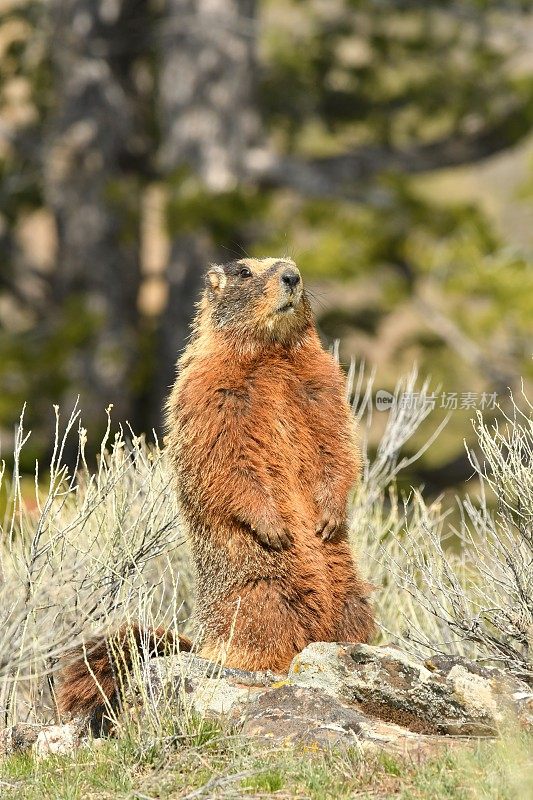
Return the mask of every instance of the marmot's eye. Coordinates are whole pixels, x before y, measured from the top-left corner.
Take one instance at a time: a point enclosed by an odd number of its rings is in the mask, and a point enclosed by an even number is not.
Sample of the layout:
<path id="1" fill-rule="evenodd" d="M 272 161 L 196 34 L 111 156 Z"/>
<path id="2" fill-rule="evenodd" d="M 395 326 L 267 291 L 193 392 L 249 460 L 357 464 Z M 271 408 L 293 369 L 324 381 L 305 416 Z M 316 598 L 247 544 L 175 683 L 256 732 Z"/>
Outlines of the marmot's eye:
<path id="1" fill-rule="evenodd" d="M 247 278 L 252 276 L 251 270 L 246 267 L 245 267 L 240 270 L 240 276 L 244 278 Z"/>

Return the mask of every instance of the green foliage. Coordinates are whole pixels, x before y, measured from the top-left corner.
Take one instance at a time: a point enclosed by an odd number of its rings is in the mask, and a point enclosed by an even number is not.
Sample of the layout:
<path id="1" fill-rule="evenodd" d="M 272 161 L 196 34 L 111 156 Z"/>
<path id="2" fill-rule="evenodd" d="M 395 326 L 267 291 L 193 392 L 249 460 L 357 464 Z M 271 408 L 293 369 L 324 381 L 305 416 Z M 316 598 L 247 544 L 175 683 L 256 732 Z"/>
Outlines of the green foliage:
<path id="1" fill-rule="evenodd" d="M 49 20 L 45 4 L 39 0 L 25 0 L 5 5 L 0 15 L 0 24 L 6 37 L 5 49 L 0 60 L 0 115 L 6 102 L 5 93 L 10 78 L 20 78 L 26 80 L 31 100 L 38 112 L 37 120 L 53 105 L 53 80 L 48 37 L 49 33 Z"/>
<path id="2" fill-rule="evenodd" d="M 22 470 L 32 472 L 35 459 L 49 446 L 49 434 L 42 426 L 43 417 L 49 417 L 51 402 L 58 402 L 71 385 L 70 372 L 72 359 L 80 348 L 88 346 L 99 325 L 99 316 L 87 309 L 82 297 L 72 296 L 64 305 L 57 319 L 50 322 L 46 335 L 38 335 L 33 327 L 15 334 L 0 328 L 0 381 L 2 385 L 0 396 L 0 420 L 8 421 L 12 426 L 18 418 L 21 408 L 29 401 L 27 416 L 28 425 L 37 432 L 36 440 L 24 455 Z M 47 437 L 42 440 L 39 433 Z"/>
<path id="3" fill-rule="evenodd" d="M 134 770 L 135 766 L 127 745 L 119 745 L 113 742 L 106 742 L 97 752 L 90 747 L 78 751 L 75 757 L 63 756 L 51 756 L 42 762 L 36 761 L 25 755 L 13 756 L 2 763 L 1 773 L 5 782 L 2 790 L 7 792 L 6 797 L 21 798 L 28 800 L 82 800 L 86 797 L 97 797 L 99 792 L 104 791 L 118 797 L 125 797 L 135 785 Z"/>
<path id="4" fill-rule="evenodd" d="M 213 720 L 206 719 L 196 714 L 189 714 L 186 718 L 182 734 L 192 746 L 201 747 L 207 749 L 218 748 L 221 736 L 224 734 L 220 724 Z"/>
<path id="5" fill-rule="evenodd" d="M 169 234 L 173 237 L 186 233 L 201 231 L 209 234 L 214 244 L 219 248 L 232 248 L 241 240 L 242 232 L 253 226 L 259 227 L 259 223 L 264 219 L 268 209 L 269 197 L 267 193 L 261 192 L 251 186 L 241 186 L 228 191 L 214 193 L 207 190 L 199 180 L 189 174 L 187 170 L 180 170 L 165 182 L 169 192 L 169 197 L 166 207 L 166 224 Z"/>
<path id="6" fill-rule="evenodd" d="M 327 278 L 333 274 L 346 279 L 352 279 L 376 272 L 385 267 L 392 267 L 407 280 L 406 287 L 421 274 L 430 272 L 438 274 L 443 265 L 428 262 L 429 253 L 438 245 L 442 248 L 442 243 L 467 241 L 471 248 L 470 259 L 494 253 L 498 246 L 498 241 L 486 218 L 478 209 L 464 204 L 446 205 L 423 198 L 404 177 L 391 175 L 381 180 L 378 196 L 374 202 L 354 203 L 332 203 L 328 200 L 293 200 L 290 216 L 284 207 L 278 212 L 290 221 L 273 236 L 255 246 L 257 252 L 266 248 L 283 249 L 287 238 L 296 245 L 305 274 L 312 278 Z M 458 273 L 463 265 L 454 263 L 454 274 Z"/>
<path id="7" fill-rule="evenodd" d="M 269 770 L 242 781 L 242 786 L 247 789 L 255 790 L 259 792 L 270 793 L 276 792 L 283 788 L 283 775 L 281 771 Z"/>
<path id="8" fill-rule="evenodd" d="M 347 143 L 405 144 L 458 130 L 466 118 L 474 119 L 494 116 L 517 90 L 512 78 L 504 67 L 510 51 L 486 35 L 489 8 L 481 8 L 479 3 L 464 3 L 462 13 L 446 13 L 446 3 L 405 3 L 364 1 L 329 3 L 270 0 L 271 24 L 264 33 L 266 61 L 263 82 L 263 107 L 273 129 L 281 125 L 290 147 L 301 146 L 307 135 L 306 122 L 315 121 L 322 133 L 321 138 L 335 149 Z M 527 118 L 527 104 L 531 97 L 531 88 L 519 103 Z"/>
<path id="9" fill-rule="evenodd" d="M 142 182 L 139 176 L 129 175 L 108 181 L 104 192 L 107 202 L 120 221 L 120 243 L 124 246 L 130 246 L 137 242 L 141 215 L 140 203 Z"/>
<path id="10" fill-rule="evenodd" d="M 319 197 L 256 184 L 250 175 L 226 192 L 211 192 L 186 164 L 177 164 L 171 177 L 159 175 L 157 163 L 162 144 L 158 84 L 161 62 L 160 5 L 144 10 L 149 47 L 140 36 L 126 53 L 122 39 L 108 66 L 119 73 L 121 59 L 135 64 L 128 78 L 138 83 L 139 140 L 105 186 L 104 201 L 121 227 L 117 260 L 125 253 L 134 267 L 143 260 L 130 257 L 141 241 L 146 183 L 159 181 L 167 196 L 164 224 L 170 239 L 185 235 L 204 241 L 223 259 L 245 250 L 257 255 L 290 253 L 299 263 L 307 281 L 340 284 L 323 312 L 318 287 L 317 310 L 322 330 L 330 340 L 340 337 L 347 342 L 342 360 L 355 356 L 379 361 L 383 386 L 390 386 L 415 361 L 449 391 L 493 389 L 494 379 L 478 358 L 469 360 L 420 308 L 419 298 L 427 300 L 502 373 L 501 385 L 512 384 L 518 374 L 533 378 L 529 330 L 533 309 L 533 272 L 530 255 L 508 245 L 494 222 L 476 203 L 451 200 L 438 188 L 423 190 L 418 174 L 439 165 L 438 146 L 472 139 L 471 163 L 491 152 L 502 152 L 525 139 L 533 123 L 533 79 L 530 67 L 518 58 L 526 46 L 514 36 L 523 14 L 531 14 L 531 3 L 499 3 L 488 0 L 437 3 L 360 0 L 264 0 L 259 5 L 257 114 L 265 126 L 256 141 L 297 159 L 352 153 L 362 158 L 351 201 L 331 195 Z M 48 5 L 40 0 L 23 0 L 0 15 L 0 123 L 11 118 L 12 88 L 23 89 L 25 114 L 12 126 L 0 154 L 0 312 L 7 321 L 0 333 L 0 428 L 11 428 L 23 401 L 30 401 L 31 424 L 42 429 L 43 405 L 77 393 L 74 362 L 84 360 L 99 320 L 88 319 L 79 298 L 59 310 L 46 297 L 38 310 L 12 293 L 33 270 L 19 250 L 18 230 L 30 211 L 50 208 L 52 195 L 43 188 L 51 164 L 46 150 L 63 89 L 52 71 L 54 28 Z M 136 309 L 133 342 L 136 364 L 124 389 L 131 397 L 130 408 L 147 409 L 158 372 L 160 319 L 145 318 Z M 458 453 L 467 430 L 467 415 L 456 414 L 444 439 L 441 458 Z M 380 168 L 380 157 L 393 153 L 402 154 L 401 169 Z M 5 297 L 25 318 L 22 326 L 15 325 L 1 303 Z M 346 307 L 344 286 L 355 286 L 361 299 Z M 428 167 L 408 155 L 424 150 L 433 154 Z M 526 181 L 517 203 L 530 201 L 532 180 Z M 105 27 L 105 41 L 112 49 L 113 25 Z M 145 417 L 151 424 L 160 411 L 150 407 Z M 45 430 L 34 452 L 44 448 Z M 407 317 L 418 325 L 396 324 Z M 390 326 L 398 332 L 390 343 Z"/>
<path id="11" fill-rule="evenodd" d="M 14 225 L 20 215 L 41 206 L 43 198 L 41 188 L 35 178 L 35 174 L 27 173 L 25 165 L 22 159 L 13 156 L 13 158 L 0 160 L 0 183 L 1 213 L 7 225 Z"/>
<path id="12" fill-rule="evenodd" d="M 385 752 L 380 755 L 378 760 L 380 767 L 382 767 L 383 771 L 389 775 L 400 776 L 403 771 L 403 766 L 398 758 L 396 758 Z"/>
<path id="13" fill-rule="evenodd" d="M 0 60 L 0 120 L 8 110 L 11 102 L 8 91 L 14 80 L 26 89 L 25 103 L 29 113 L 7 138 L 9 146 L 0 156 L 0 224 L 3 220 L 9 227 L 15 226 L 20 215 L 43 204 L 43 199 L 38 148 L 39 127 L 50 107 L 52 99 L 52 79 L 48 45 L 45 33 L 46 25 L 46 9 L 40 0 L 27 0 L 0 13 L 0 30 L 4 36 L 2 56 Z M 2 242 L 0 234 L 0 256 Z M 11 264 L 6 260 L 8 269 Z"/>

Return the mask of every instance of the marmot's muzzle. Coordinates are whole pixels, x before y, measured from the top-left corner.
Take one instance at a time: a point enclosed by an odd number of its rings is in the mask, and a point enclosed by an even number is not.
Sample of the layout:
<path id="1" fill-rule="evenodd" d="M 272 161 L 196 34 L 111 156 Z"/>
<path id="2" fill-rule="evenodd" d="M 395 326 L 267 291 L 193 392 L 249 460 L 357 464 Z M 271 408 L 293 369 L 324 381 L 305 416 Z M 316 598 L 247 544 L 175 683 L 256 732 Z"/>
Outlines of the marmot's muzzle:
<path id="1" fill-rule="evenodd" d="M 300 283 L 300 275 L 298 271 L 294 269 L 287 269 L 283 271 L 280 277 L 281 282 L 288 288 L 292 290 Z"/>

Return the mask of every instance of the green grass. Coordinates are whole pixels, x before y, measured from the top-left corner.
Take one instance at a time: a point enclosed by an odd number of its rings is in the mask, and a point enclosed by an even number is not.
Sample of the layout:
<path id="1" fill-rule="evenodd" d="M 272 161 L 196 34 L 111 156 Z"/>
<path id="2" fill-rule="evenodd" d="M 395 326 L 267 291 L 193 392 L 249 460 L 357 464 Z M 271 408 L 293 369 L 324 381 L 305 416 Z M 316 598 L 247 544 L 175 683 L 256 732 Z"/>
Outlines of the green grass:
<path id="1" fill-rule="evenodd" d="M 323 752 L 306 749 L 301 750 L 253 748 L 250 742 L 221 733 L 199 742 L 190 737 L 185 740 L 168 739 L 153 743 L 149 748 L 127 737 L 83 748 L 72 756 L 52 756 L 38 761 L 26 756 L 14 756 L 0 763 L 0 796 L 5 800 L 86 800 L 165 798 L 206 797 L 258 797 L 309 798 L 313 800 L 369 798 L 408 800 L 520 800 L 533 795 L 533 738 L 524 734 L 454 749 L 420 762 L 384 754 L 364 755 L 357 749 Z"/>
<path id="2" fill-rule="evenodd" d="M 44 722 L 51 718 L 52 700 L 42 693 L 42 678 L 56 652 L 100 631 L 118 627 L 116 622 L 139 621 L 146 627 L 173 626 L 190 611 L 193 596 L 191 560 L 182 543 L 175 495 L 162 451 L 136 436 L 130 444 L 118 438 L 94 471 L 87 468 L 70 485 L 59 459 L 51 463 L 49 496 L 37 484 L 35 502 L 38 514 L 14 502 L 0 554 L 3 580 L 0 595 L 0 684 L 7 679 L 8 721 Z M 353 537 L 364 571 L 379 588 L 376 597 L 379 619 L 387 633 L 386 640 L 419 657 L 439 643 L 459 638 L 458 652 L 474 658 L 499 659 L 506 652 L 516 670 L 528 674 L 531 657 L 522 642 L 531 607 L 531 544 L 518 520 L 527 520 L 533 511 L 529 465 L 533 456 L 532 422 L 517 408 L 506 426 L 494 430 L 478 419 L 475 427 L 488 474 L 479 471 L 480 503 L 461 505 L 460 526 L 452 531 L 462 546 L 460 552 L 447 547 L 451 530 L 439 499 L 428 504 L 416 489 L 404 500 L 395 478 L 403 446 L 424 417 L 426 403 L 406 418 L 398 405 L 389 415 L 379 452 L 353 496 Z M 385 755 L 363 754 L 358 750 L 330 753 L 257 748 L 232 731 L 186 711 L 177 715 L 173 693 L 154 704 L 138 667 L 132 676 L 139 690 L 119 721 L 120 737 L 80 750 L 76 755 L 36 760 L 20 755 L 0 762 L 0 800 L 81 800 L 226 797 L 329 798 L 398 798 L 405 800 L 519 800 L 533 796 L 532 739 L 515 733 L 497 742 L 472 743 L 420 763 Z M 83 630 L 78 627 L 79 607 L 97 609 Z M 496 515 L 484 499 L 493 493 L 503 500 Z M 416 384 L 413 374 L 397 390 L 410 395 Z M 66 439 L 58 433 L 55 450 L 64 451 Z M 23 487 L 15 482 L 14 498 L 22 496 Z M 462 632 L 464 636 L 450 637 L 450 626 Z M 516 619 L 516 630 L 509 632 L 508 619 Z M 78 417 L 72 416 L 66 427 L 74 427 Z M 406 638 L 404 630 L 415 631 L 417 636 Z M 118 594 L 107 589 L 118 585 Z"/>

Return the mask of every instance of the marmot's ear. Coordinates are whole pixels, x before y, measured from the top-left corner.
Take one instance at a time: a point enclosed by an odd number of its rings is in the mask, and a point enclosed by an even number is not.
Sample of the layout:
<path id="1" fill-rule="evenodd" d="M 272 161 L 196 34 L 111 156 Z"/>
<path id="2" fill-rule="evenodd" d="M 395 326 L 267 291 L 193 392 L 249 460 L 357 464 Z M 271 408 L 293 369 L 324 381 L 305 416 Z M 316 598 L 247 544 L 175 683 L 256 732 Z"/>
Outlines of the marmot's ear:
<path id="1" fill-rule="evenodd" d="M 227 279 L 224 271 L 222 267 L 218 265 L 211 265 L 206 277 L 206 283 L 208 288 L 215 292 L 216 295 L 222 292 L 226 284 Z"/>

